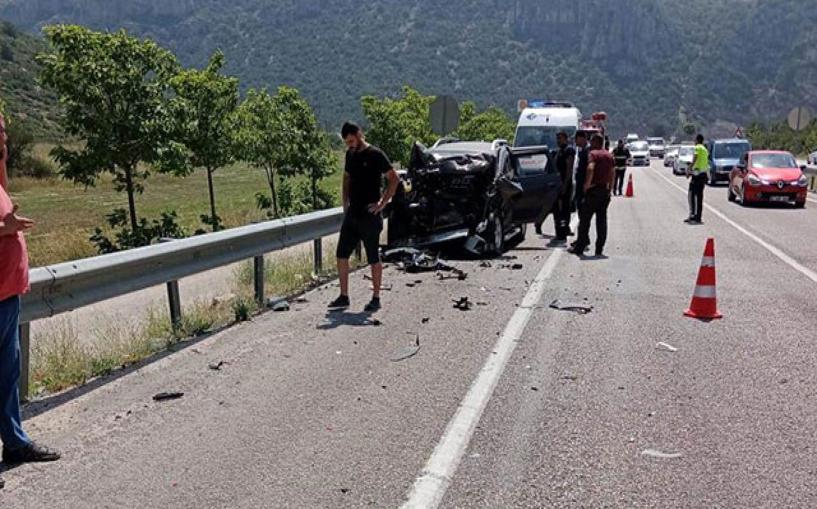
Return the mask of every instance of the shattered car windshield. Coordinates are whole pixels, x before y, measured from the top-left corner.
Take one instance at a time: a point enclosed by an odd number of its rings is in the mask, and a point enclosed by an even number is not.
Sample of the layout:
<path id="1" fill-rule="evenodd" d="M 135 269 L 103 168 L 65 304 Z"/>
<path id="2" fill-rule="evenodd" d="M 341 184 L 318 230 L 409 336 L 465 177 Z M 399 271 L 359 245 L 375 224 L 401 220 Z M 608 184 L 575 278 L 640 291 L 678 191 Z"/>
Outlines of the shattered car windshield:
<path id="1" fill-rule="evenodd" d="M 556 135 L 563 130 L 568 135 L 568 139 L 572 139 L 575 136 L 576 128 L 561 126 L 521 126 L 516 130 L 515 147 L 546 146 L 554 150 L 557 146 Z"/>

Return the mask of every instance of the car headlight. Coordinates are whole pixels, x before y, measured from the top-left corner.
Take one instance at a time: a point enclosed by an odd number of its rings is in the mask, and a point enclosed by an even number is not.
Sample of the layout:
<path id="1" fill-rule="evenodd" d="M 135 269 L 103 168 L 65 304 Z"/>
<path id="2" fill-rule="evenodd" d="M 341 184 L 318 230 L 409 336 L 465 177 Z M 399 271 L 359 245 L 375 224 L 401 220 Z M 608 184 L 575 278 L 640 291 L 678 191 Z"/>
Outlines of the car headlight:
<path id="1" fill-rule="evenodd" d="M 797 185 L 803 187 L 807 187 L 809 183 L 808 179 L 806 175 L 801 175 L 797 182 Z"/>
<path id="2" fill-rule="evenodd" d="M 753 186 L 758 186 L 762 184 L 762 181 L 756 175 L 752 174 L 750 174 L 747 178 L 748 183 Z"/>

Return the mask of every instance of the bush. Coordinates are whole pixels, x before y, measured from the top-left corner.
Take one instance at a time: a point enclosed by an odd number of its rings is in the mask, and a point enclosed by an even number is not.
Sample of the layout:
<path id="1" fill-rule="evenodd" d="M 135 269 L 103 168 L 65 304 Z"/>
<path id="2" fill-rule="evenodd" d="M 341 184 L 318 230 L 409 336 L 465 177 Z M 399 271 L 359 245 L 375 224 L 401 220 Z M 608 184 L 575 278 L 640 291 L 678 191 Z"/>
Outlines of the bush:
<path id="1" fill-rule="evenodd" d="M 178 225 L 176 211 L 161 212 L 161 217 L 150 222 L 144 218 L 140 218 L 137 228 L 133 230 L 127 227 L 129 222 L 126 210 L 120 208 L 115 210 L 105 218 L 112 229 L 120 229 L 116 232 L 113 240 L 103 233 L 101 227 L 96 229 L 90 240 L 96 247 L 100 254 L 110 253 L 148 245 L 155 241 L 159 241 L 164 238 L 182 238 L 187 236 L 185 231 Z"/>
<path id="2" fill-rule="evenodd" d="M 57 173 L 56 165 L 52 161 L 34 157 L 27 157 L 21 166 L 19 173 L 21 175 L 27 176 L 38 179 L 45 179 L 55 177 Z"/>
<path id="3" fill-rule="evenodd" d="M 21 171 L 25 162 L 31 159 L 31 153 L 34 140 L 34 135 L 28 127 L 26 123 L 16 118 L 7 123 L 7 134 L 8 138 L 7 145 L 8 156 L 7 163 L 7 168 L 10 175 L 18 175 L 23 174 Z"/>

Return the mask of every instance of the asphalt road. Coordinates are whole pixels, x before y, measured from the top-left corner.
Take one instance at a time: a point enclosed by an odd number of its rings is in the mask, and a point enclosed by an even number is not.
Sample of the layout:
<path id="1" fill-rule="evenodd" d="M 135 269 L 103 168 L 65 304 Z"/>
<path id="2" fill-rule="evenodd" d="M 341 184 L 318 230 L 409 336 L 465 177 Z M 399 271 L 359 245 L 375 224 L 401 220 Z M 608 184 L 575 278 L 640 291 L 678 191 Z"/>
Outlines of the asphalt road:
<path id="1" fill-rule="evenodd" d="M 607 259 L 580 260 L 532 234 L 521 247 L 486 268 L 474 261 L 453 262 L 470 274 L 465 281 L 437 279 L 434 274 L 410 275 L 388 268 L 382 325 L 372 325 L 360 313 L 368 284 L 359 272 L 353 279 L 353 310 L 330 316 L 322 309 L 338 290 L 332 286 L 313 292 L 287 313 L 271 313 L 222 332 L 70 399 L 30 408 L 26 426 L 34 437 L 63 450 L 66 458 L 57 464 L 23 466 L 4 473 L 8 486 L 0 494 L 1 507 L 398 507 L 440 502 L 441 507 L 808 507 L 817 505 L 817 355 L 813 345 L 817 323 L 817 203 L 800 210 L 776 207 L 743 208 L 727 202 L 725 187 L 707 189 L 703 226 L 687 226 L 685 181 L 656 164 L 635 170 L 636 198 L 613 200 Z M 715 237 L 721 321 L 704 323 L 681 316 L 691 297 L 706 237 Z M 585 315 L 546 307 L 555 299 L 594 307 Z M 418 355 L 396 363 L 391 358 L 419 337 Z M 151 397 L 161 391 L 184 391 L 183 398 L 156 404 Z M 451 300 L 467 295 L 475 306 L 469 311 L 454 310 Z M 656 347 L 660 341 L 675 347 L 675 353 Z M 644 456 L 649 449 L 672 457 Z M 207 366 L 225 360 L 220 372 Z"/>

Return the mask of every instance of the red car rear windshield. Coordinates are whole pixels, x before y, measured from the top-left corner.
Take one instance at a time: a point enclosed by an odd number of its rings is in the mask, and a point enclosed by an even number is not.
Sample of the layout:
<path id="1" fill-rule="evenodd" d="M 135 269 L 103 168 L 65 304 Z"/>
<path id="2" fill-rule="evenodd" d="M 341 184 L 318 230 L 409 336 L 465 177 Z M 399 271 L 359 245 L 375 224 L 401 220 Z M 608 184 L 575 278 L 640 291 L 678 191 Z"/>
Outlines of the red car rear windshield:
<path id="1" fill-rule="evenodd" d="M 752 156 L 752 168 L 796 168 L 797 166 L 795 159 L 791 154 L 770 153 L 772 154 L 756 154 Z"/>

